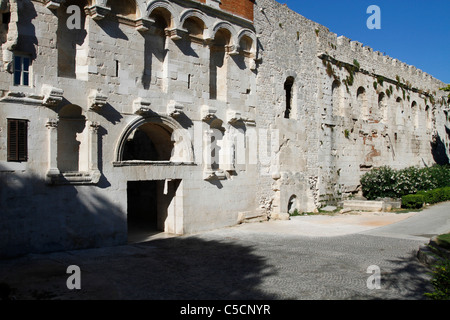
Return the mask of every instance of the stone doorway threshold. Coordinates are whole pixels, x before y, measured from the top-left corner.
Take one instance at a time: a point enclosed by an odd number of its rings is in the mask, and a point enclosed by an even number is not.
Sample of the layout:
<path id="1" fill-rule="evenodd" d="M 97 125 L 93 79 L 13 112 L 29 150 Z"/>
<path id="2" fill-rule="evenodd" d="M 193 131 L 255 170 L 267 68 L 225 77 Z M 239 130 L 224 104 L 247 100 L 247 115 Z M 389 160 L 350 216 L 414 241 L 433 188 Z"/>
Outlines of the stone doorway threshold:
<path id="1" fill-rule="evenodd" d="M 179 236 L 177 235 L 155 230 L 149 231 L 142 230 L 144 231 L 137 231 L 129 232 L 128 236 L 128 240 L 127 243 L 129 244 L 133 244 L 145 242 L 153 240 L 171 238 Z"/>

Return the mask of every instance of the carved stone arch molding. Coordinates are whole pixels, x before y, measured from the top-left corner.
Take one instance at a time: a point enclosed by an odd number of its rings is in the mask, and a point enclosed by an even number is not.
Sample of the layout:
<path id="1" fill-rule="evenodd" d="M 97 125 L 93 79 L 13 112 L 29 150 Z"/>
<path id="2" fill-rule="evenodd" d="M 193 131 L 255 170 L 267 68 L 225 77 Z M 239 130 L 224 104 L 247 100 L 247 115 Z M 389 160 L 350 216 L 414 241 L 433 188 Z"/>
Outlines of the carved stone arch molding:
<path id="1" fill-rule="evenodd" d="M 298 77 L 296 72 L 291 70 L 287 70 L 289 71 L 286 71 L 284 75 L 284 79 L 286 79 L 290 77 L 294 78 L 296 81 L 297 77 Z"/>
<path id="2" fill-rule="evenodd" d="M 217 32 L 221 29 L 225 29 L 229 31 L 231 35 L 230 40 L 229 46 L 231 46 L 236 49 L 239 43 L 238 40 L 238 36 L 237 32 L 235 28 L 231 23 L 224 21 L 220 21 L 215 23 L 210 32 L 211 32 L 208 36 L 208 38 L 214 39 Z"/>
<path id="3" fill-rule="evenodd" d="M 128 0 L 135 2 L 136 6 L 136 19 L 138 19 L 144 17 L 145 17 L 146 10 L 147 6 L 146 5 L 145 0 Z M 108 0 L 93 0 L 93 2 L 97 2 L 97 6 L 98 5 L 105 7 L 107 6 Z M 122 1 L 124 0 L 119 0 Z"/>
<path id="4" fill-rule="evenodd" d="M 178 25 L 182 27 L 188 18 L 196 18 L 200 20 L 204 23 L 204 28 L 205 28 L 203 33 L 204 39 L 208 39 L 209 41 L 210 34 L 211 34 L 209 30 L 211 30 L 213 22 L 212 19 L 205 14 L 201 11 L 197 9 L 195 9 L 189 8 L 180 13 Z"/>
<path id="5" fill-rule="evenodd" d="M 148 3 L 144 12 L 146 12 L 146 17 L 150 17 L 152 13 L 155 9 L 161 8 L 166 10 L 170 13 L 171 17 L 171 22 L 168 26 L 172 29 L 181 29 L 180 20 L 175 17 L 180 17 L 180 13 L 179 10 L 168 1 L 164 0 L 153 0 Z"/>
<path id="6" fill-rule="evenodd" d="M 254 56 L 256 56 L 257 40 L 255 32 L 249 29 L 241 29 L 238 34 L 237 37 L 237 42 L 240 47 L 241 40 L 245 37 L 247 37 L 252 40 L 252 44 L 250 53 Z"/>
<path id="7" fill-rule="evenodd" d="M 174 143 L 174 151 L 179 155 L 181 150 L 182 157 L 176 156 L 170 161 L 174 162 L 191 164 L 194 163 L 194 154 L 192 141 L 190 133 L 184 128 L 173 118 L 157 114 L 151 114 L 136 117 L 128 124 L 120 136 L 115 149 L 115 163 L 123 163 L 123 155 L 128 138 L 132 135 L 134 131 L 143 125 L 148 124 L 163 125 L 171 130 L 171 138 Z"/>

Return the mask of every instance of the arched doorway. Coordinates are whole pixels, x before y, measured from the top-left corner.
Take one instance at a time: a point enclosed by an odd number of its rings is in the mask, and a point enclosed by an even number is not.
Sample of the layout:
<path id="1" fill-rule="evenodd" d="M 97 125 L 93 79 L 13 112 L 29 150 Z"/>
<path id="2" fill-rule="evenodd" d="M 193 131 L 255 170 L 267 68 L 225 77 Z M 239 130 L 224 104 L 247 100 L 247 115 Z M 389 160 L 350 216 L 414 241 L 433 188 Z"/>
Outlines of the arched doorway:
<path id="1" fill-rule="evenodd" d="M 143 124 L 132 132 L 126 141 L 123 152 L 123 160 L 126 161 L 140 160 L 145 161 L 170 161 L 172 153 L 174 147 L 174 143 L 171 139 L 172 133 L 171 129 L 164 125 L 150 122 Z"/>
<path id="2" fill-rule="evenodd" d="M 116 149 L 116 167 L 133 167 L 131 171 L 132 175 L 126 174 L 127 215 L 128 243 L 144 242 L 157 234 L 183 234 L 183 182 L 181 176 L 173 175 L 173 172 L 180 172 L 180 170 L 167 170 L 168 167 L 175 166 L 179 169 L 185 164 L 193 164 L 193 152 L 191 140 L 188 132 L 175 120 L 168 117 L 153 114 L 146 117 L 138 117 L 131 122 L 123 132 Z"/>

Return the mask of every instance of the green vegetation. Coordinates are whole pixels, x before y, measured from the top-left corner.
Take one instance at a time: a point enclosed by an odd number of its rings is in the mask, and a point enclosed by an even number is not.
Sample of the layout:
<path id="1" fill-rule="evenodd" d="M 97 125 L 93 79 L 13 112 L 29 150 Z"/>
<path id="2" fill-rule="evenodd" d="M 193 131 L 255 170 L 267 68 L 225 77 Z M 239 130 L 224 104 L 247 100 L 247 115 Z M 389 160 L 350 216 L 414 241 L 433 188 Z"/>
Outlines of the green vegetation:
<path id="1" fill-rule="evenodd" d="M 447 86 L 448 87 L 440 88 L 440 90 L 448 92 L 450 92 L 450 85 L 449 83 Z M 448 98 L 450 98 L 450 93 L 448 94 Z"/>
<path id="2" fill-rule="evenodd" d="M 423 195 L 415 194 L 410 194 L 412 195 L 407 195 L 402 197 L 402 207 L 409 209 L 417 209 L 422 208 L 425 201 L 425 197 Z"/>
<path id="3" fill-rule="evenodd" d="M 432 250 L 430 254 L 436 258 L 437 262 L 431 266 L 432 270 L 431 274 L 432 276 L 431 283 L 434 289 L 434 291 L 430 293 L 425 293 L 425 296 L 433 300 L 450 300 L 450 260 L 447 254 L 443 253 L 443 250 L 450 250 L 450 233 L 445 233 L 447 234 L 442 234 L 436 237 L 436 241 L 437 247 L 430 245 L 428 247 Z"/>
<path id="4" fill-rule="evenodd" d="M 446 258 L 441 258 L 438 263 L 433 266 L 432 277 L 431 283 L 435 290 L 431 293 L 425 293 L 425 296 L 433 300 L 450 300 L 450 259 Z"/>
<path id="5" fill-rule="evenodd" d="M 330 62 L 328 62 L 327 65 L 327 67 L 326 71 L 328 76 L 331 77 L 333 76 L 334 72 L 332 66 Z"/>
<path id="6" fill-rule="evenodd" d="M 447 187 L 443 188 L 439 188 L 431 190 L 425 191 L 421 191 L 417 192 L 417 195 L 422 196 L 423 196 L 425 204 L 426 203 L 433 204 L 450 200 L 450 187 Z"/>
<path id="7" fill-rule="evenodd" d="M 382 198 L 386 197 L 395 198 L 400 198 L 406 195 L 418 193 L 420 191 L 429 191 L 435 189 L 450 187 L 450 166 L 436 166 L 424 168 L 411 167 L 400 170 L 395 170 L 386 166 L 374 169 L 365 174 L 361 178 L 361 183 L 363 194 L 368 200 L 374 200 L 379 197 Z M 424 194 L 426 203 L 431 203 L 432 197 L 443 198 L 446 196 L 441 195 L 442 190 Z M 443 191 L 444 193 L 449 191 Z"/>
<path id="8" fill-rule="evenodd" d="M 350 135 L 350 133 L 348 129 L 345 129 L 344 132 L 345 139 L 346 137 L 348 139 Z"/>
<path id="9" fill-rule="evenodd" d="M 450 250 L 450 233 L 446 233 L 446 234 L 439 235 L 437 238 L 437 242 L 439 246 L 448 250 Z"/>

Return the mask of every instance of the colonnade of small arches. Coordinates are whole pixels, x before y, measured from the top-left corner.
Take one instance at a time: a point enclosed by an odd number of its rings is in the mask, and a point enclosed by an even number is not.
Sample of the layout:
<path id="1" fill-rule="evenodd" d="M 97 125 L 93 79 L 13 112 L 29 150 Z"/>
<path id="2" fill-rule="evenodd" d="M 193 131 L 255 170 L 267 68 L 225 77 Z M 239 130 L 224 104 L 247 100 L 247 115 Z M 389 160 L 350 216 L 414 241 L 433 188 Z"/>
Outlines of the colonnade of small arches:
<path id="1" fill-rule="evenodd" d="M 77 5 L 83 8 L 96 19 L 101 19 L 106 14 L 111 15 L 111 14 L 123 19 L 127 19 L 136 23 L 138 30 L 145 30 L 151 26 L 164 28 L 171 37 L 175 40 L 183 33 L 188 33 L 196 37 L 206 41 L 213 41 L 216 37 L 217 33 L 221 32 L 226 34 L 226 45 L 231 47 L 231 52 L 236 53 L 243 51 L 253 55 L 256 50 L 256 35 L 254 31 L 248 28 L 238 26 L 220 18 L 208 15 L 196 8 L 185 8 L 165 0 L 155 0 L 147 2 L 143 0 L 60 0 L 56 1 L 44 0 L 47 3 L 57 2 L 66 6 Z"/>

